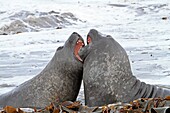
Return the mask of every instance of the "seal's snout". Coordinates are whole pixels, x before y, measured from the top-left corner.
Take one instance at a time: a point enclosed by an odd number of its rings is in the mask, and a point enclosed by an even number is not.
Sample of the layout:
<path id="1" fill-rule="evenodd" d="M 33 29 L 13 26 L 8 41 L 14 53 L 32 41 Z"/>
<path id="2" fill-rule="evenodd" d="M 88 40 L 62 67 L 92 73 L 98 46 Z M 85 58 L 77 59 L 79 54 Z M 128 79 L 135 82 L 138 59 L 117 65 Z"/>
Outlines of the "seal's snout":
<path id="1" fill-rule="evenodd" d="M 87 37 L 87 44 L 93 43 L 91 42 L 94 41 L 96 37 L 97 39 L 98 37 L 98 31 L 95 29 L 91 29 L 88 34 Z"/>
<path id="2" fill-rule="evenodd" d="M 90 45 L 95 43 L 99 41 L 101 39 L 106 38 L 106 35 L 103 34 L 94 29 L 91 29 L 88 34 L 87 37 L 87 44 L 91 44 Z"/>
<path id="3" fill-rule="evenodd" d="M 72 35 L 78 35 L 76 36 L 81 37 L 77 32 L 73 32 Z"/>
<path id="4" fill-rule="evenodd" d="M 80 38 L 82 38 L 81 35 L 76 32 L 74 32 L 71 34 L 76 35 Z"/>
<path id="5" fill-rule="evenodd" d="M 98 31 L 96 29 L 92 29 L 88 32 L 94 34 L 98 34 Z"/>
<path id="6" fill-rule="evenodd" d="M 78 36 L 78 33 L 76 32 L 71 33 L 73 34 L 77 34 Z"/>

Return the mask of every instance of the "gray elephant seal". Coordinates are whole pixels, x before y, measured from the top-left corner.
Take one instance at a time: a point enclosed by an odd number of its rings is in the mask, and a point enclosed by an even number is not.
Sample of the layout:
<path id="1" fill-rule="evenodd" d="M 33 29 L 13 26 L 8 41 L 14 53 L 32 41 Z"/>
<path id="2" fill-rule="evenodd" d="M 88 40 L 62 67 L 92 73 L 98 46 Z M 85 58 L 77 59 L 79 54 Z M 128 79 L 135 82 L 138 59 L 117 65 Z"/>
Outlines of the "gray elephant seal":
<path id="1" fill-rule="evenodd" d="M 132 73 L 131 68 L 128 57 L 126 52 L 117 41 L 116 41 L 110 36 L 105 36 L 100 33 L 97 30 L 93 29 L 88 33 L 87 40 L 88 45 L 81 49 L 79 53 L 80 57 L 84 60 L 83 69 L 83 77 L 85 96 L 85 104 L 88 106 L 100 106 L 120 101 L 123 102 L 129 102 L 135 99 L 142 98 L 161 97 L 165 97 L 166 95 L 170 95 L 170 91 L 151 85 L 139 81 Z"/>
<path id="2" fill-rule="evenodd" d="M 83 65 L 79 56 L 78 57 L 78 52 L 79 50 L 84 44 L 82 37 L 77 33 L 74 32 L 65 43 L 63 47 L 59 47 L 52 59 L 48 64 L 42 71 L 42 72 L 30 80 L 18 86 L 18 87 L 11 91 L 7 93 L 0 96 L 0 106 L 3 107 L 7 105 L 9 105 L 15 107 L 31 107 L 29 106 L 36 107 L 44 107 L 48 105 L 52 102 L 56 104 L 56 105 L 61 102 L 66 100 L 75 101 L 79 91 L 81 84 L 83 68 Z"/>

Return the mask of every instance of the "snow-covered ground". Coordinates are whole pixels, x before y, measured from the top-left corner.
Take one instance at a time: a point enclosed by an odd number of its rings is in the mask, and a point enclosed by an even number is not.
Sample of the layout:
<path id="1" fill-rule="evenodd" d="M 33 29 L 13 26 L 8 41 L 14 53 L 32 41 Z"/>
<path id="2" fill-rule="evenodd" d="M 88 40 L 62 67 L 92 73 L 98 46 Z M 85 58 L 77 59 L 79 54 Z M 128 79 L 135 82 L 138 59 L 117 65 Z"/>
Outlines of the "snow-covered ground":
<path id="1" fill-rule="evenodd" d="M 129 57 L 134 75 L 139 79 L 147 83 L 166 86 L 170 88 L 170 2 L 167 0 L 78 0 L 33 0 L 15 0 L 15 2 L 11 2 L 11 0 L 0 0 L 0 30 L 4 25 L 9 25 L 17 18 L 10 18 L 11 16 L 19 13 L 20 12 L 27 11 L 36 15 L 37 17 L 37 12 L 48 12 L 53 11 L 61 13 L 71 13 L 80 20 L 77 21 L 68 19 L 69 22 L 74 24 L 62 24 L 64 27 L 57 29 L 55 27 L 39 29 L 38 32 L 27 32 L 10 35 L 0 35 L 0 94 L 7 92 L 14 88 L 18 85 L 38 74 L 46 65 L 53 56 L 57 47 L 63 45 L 72 32 L 77 32 L 82 35 L 85 40 L 87 34 L 90 29 L 94 28 L 105 34 L 109 34 L 121 44 L 126 50 Z M 82 87 L 78 99 L 79 100 L 83 100 L 83 86 Z"/>

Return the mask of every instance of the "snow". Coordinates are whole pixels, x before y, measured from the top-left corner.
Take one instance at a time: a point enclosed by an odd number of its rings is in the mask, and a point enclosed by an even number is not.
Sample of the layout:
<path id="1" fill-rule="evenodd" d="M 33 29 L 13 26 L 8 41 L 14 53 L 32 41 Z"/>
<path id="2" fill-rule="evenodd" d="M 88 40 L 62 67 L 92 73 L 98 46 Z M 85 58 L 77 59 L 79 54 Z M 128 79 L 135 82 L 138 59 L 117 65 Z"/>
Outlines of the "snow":
<path id="1" fill-rule="evenodd" d="M 39 32 L 27 32 L 11 35 L 0 35 L 0 95 L 14 88 L 18 85 L 28 80 L 39 73 L 46 65 L 53 56 L 57 47 L 62 46 L 72 32 L 78 32 L 86 41 L 86 36 L 89 30 L 93 28 L 97 29 L 104 34 L 109 34 L 121 44 L 126 50 L 130 60 L 133 73 L 138 79 L 147 83 L 152 84 L 161 85 L 170 87 L 170 25 L 170 2 L 167 0 L 97 0 L 80 0 L 82 1 L 74 0 L 38 0 L 34 1 L 22 0 L 17 0 L 13 2 L 10 0 L 0 1 L 0 2 L 1 7 L 0 12 L 0 26 L 11 23 L 12 21 L 9 16 L 22 11 L 29 11 L 33 13 L 37 11 L 42 12 L 56 11 L 61 13 L 70 12 L 82 21 L 78 21 L 75 25 L 69 25 L 61 29 L 44 29 Z M 78 99 L 83 101 L 83 87 L 82 85 Z M 1 87 L 5 84 L 9 85 L 9 87 Z M 165 17 L 168 19 L 161 19 Z"/>

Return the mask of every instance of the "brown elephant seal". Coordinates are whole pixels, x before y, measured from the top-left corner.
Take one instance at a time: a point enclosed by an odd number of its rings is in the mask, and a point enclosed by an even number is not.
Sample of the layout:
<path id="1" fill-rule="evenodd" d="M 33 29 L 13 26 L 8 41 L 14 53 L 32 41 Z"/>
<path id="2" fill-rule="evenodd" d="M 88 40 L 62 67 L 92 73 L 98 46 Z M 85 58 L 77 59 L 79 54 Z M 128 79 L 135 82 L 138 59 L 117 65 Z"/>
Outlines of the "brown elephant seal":
<path id="1" fill-rule="evenodd" d="M 170 91 L 151 85 L 139 81 L 132 73 L 131 68 L 128 57 L 126 52 L 121 45 L 110 36 L 105 36 L 100 33 L 97 30 L 93 29 L 88 33 L 87 40 L 88 45 L 82 48 L 80 52 L 79 53 L 80 57 L 82 58 L 84 62 L 83 67 L 83 77 L 85 96 L 85 104 L 88 106 L 100 106 L 109 104 L 120 101 L 123 102 L 129 102 L 135 99 L 142 98 L 161 97 L 165 97 L 166 95 L 170 95 Z"/>
<path id="2" fill-rule="evenodd" d="M 56 105 L 61 102 L 66 100 L 75 101 L 80 89 L 82 79 L 83 65 L 79 56 L 78 57 L 78 52 L 80 48 L 84 45 L 83 39 L 82 38 L 78 33 L 74 32 L 65 43 L 63 47 L 59 47 L 52 59 L 48 64 L 42 71 L 42 72 L 30 80 L 20 85 L 13 90 L 0 96 L 0 107 L 5 107 L 3 106 L 9 105 L 15 107 L 31 107 L 29 106 L 36 107 L 44 107 L 48 105 L 52 102 L 56 104 Z"/>

